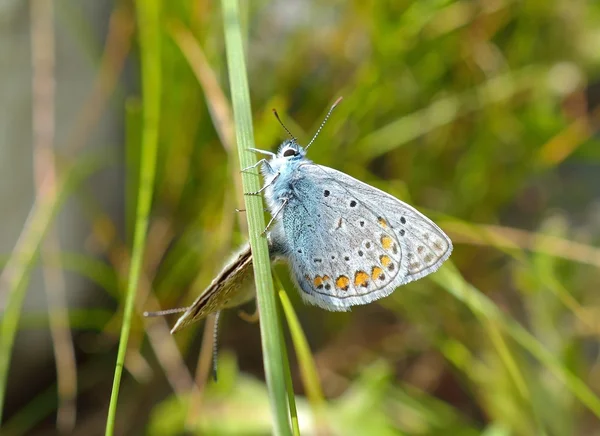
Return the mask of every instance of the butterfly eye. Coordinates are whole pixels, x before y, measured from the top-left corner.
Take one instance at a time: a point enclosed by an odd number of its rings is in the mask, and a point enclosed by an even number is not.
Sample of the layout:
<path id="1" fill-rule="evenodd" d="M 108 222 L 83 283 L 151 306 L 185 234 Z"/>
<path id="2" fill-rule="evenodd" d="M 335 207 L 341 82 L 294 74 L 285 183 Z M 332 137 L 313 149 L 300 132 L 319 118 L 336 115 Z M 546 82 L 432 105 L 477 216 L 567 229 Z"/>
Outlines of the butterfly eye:
<path id="1" fill-rule="evenodd" d="M 286 157 L 295 156 L 297 154 L 296 150 L 292 149 L 293 148 L 288 148 L 283 152 L 283 156 Z"/>

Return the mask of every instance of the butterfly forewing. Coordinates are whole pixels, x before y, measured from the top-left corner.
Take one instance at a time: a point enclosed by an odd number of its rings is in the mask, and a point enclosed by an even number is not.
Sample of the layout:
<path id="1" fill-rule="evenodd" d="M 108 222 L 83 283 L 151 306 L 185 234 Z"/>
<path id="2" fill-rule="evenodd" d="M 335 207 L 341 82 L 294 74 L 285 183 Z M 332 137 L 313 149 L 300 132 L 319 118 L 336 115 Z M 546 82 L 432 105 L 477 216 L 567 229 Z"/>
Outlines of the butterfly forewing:
<path id="1" fill-rule="evenodd" d="M 298 168 L 299 177 L 294 190 L 298 202 L 290 202 L 291 209 L 284 211 L 283 223 L 290 249 L 295 251 L 290 257 L 293 271 L 307 301 L 330 310 L 347 310 L 351 305 L 365 304 L 388 295 L 401 285 L 434 272 L 450 255 L 452 248 L 450 240 L 439 227 L 415 209 L 390 195 L 331 168 L 307 163 Z"/>

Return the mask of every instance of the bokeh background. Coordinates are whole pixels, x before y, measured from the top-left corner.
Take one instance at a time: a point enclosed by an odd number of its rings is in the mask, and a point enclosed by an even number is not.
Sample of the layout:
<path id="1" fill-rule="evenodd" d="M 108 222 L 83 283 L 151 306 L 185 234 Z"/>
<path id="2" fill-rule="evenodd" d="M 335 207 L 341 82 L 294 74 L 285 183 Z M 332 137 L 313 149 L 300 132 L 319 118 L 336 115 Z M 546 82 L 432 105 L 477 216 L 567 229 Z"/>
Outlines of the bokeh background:
<path id="1" fill-rule="evenodd" d="M 600 95 L 600 3 L 592 0 L 464 0 L 338 1 L 262 0 L 243 4 L 256 146 L 273 150 L 286 135 L 270 112 L 274 106 L 301 143 L 307 143 L 335 98 L 344 97 L 310 151 L 310 159 L 347 173 L 411 203 L 436 221 L 456 243 L 451 263 L 435 275 L 399 289 L 390 297 L 347 313 L 331 313 L 303 305 L 283 266 L 277 267 L 312 350 L 325 401 L 316 420 L 293 347 L 288 347 L 302 434 L 521 435 L 600 435 L 600 350 L 598 346 L 600 291 L 600 142 L 598 138 Z M 129 1 L 65 0 L 7 0 L 0 5 L 1 58 L 0 213 L 0 315 L 6 324 L 8 300 L 26 290 L 14 345 L 2 330 L 3 351 L 11 355 L 0 432 L 4 434 L 100 434 L 104 432 L 122 317 L 137 193 L 143 120 L 136 4 Z M 242 204 L 225 59 L 222 15 L 218 1 L 185 0 L 163 3 L 160 28 L 162 76 L 158 166 L 147 240 L 116 422 L 117 434 L 269 434 L 271 428 L 258 325 L 246 322 L 232 309 L 221 316 L 218 383 L 208 381 L 212 330 L 199 323 L 173 337 L 168 333 L 176 318 L 142 319 L 142 311 L 189 305 L 208 284 L 234 249 L 245 241 L 245 215 L 234 210 Z"/>

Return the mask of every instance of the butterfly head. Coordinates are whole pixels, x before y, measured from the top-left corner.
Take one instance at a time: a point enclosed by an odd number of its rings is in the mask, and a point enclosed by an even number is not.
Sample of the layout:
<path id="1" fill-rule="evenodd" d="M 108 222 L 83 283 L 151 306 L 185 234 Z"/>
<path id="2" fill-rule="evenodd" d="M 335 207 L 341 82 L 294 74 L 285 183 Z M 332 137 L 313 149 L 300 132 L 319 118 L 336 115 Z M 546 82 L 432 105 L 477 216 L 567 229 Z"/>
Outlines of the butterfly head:
<path id="1" fill-rule="evenodd" d="M 275 109 L 272 110 L 276 118 L 289 135 L 292 138 L 283 142 L 280 146 L 277 154 L 273 159 L 273 160 L 281 158 L 290 159 L 300 159 L 305 157 L 308 149 L 313 143 L 327 121 L 333 110 L 339 103 L 343 99 L 340 96 L 334 103 L 330 109 L 313 137 L 306 147 L 303 147 L 298 144 L 296 139 L 289 129 L 284 125 Z"/>
<path id="2" fill-rule="evenodd" d="M 262 166 L 262 171 L 265 178 L 265 182 L 269 182 L 269 180 L 277 174 L 286 173 L 293 170 L 297 163 L 306 159 L 306 149 L 298 144 L 294 138 L 283 142 L 280 146 L 277 153 L 272 155 L 270 160 Z"/>
<path id="3" fill-rule="evenodd" d="M 329 110 L 324 120 L 311 140 L 306 147 L 300 146 L 296 139 L 283 123 L 274 108 L 273 113 L 282 126 L 290 136 L 292 138 L 284 141 L 280 146 L 277 154 L 273 155 L 267 164 L 263 165 L 262 170 L 267 185 L 274 180 L 275 177 L 293 170 L 297 166 L 300 161 L 306 161 L 306 154 L 308 149 L 312 144 L 322 129 L 333 110 L 342 99 L 340 96 L 335 102 Z"/>
<path id="4" fill-rule="evenodd" d="M 294 139 L 284 141 L 280 146 L 276 158 L 284 159 L 289 160 L 300 159 L 306 156 L 306 150 L 301 146 Z"/>

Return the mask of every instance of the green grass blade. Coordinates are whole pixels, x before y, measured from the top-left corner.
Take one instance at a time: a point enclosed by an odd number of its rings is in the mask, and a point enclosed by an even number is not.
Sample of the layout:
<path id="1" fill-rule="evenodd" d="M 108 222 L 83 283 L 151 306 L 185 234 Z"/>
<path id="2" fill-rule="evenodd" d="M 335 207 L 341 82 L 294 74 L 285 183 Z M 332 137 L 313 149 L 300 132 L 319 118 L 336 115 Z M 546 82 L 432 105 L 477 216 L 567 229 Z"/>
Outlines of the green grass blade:
<path id="1" fill-rule="evenodd" d="M 258 196 L 246 196 L 245 200 L 249 229 L 249 237 L 254 260 L 254 268 L 258 306 L 260 310 L 260 326 L 265 374 L 274 421 L 274 433 L 280 435 L 291 434 L 287 404 L 285 373 L 282 360 L 283 353 L 281 347 L 277 305 L 272 278 L 267 242 L 262 233 L 266 225 L 264 218 L 262 197 Z M 240 24 L 239 4 L 237 0 L 222 0 L 227 59 L 239 159 L 242 168 L 250 166 L 256 162 L 255 155 L 246 149 L 254 146 L 250 99 L 247 79 L 244 46 Z M 253 192 L 259 189 L 258 171 L 254 170 L 254 174 L 242 173 L 242 184 L 245 192 Z"/>
<path id="2" fill-rule="evenodd" d="M 301 376 L 305 391 L 315 419 L 315 424 L 321 434 L 326 434 L 330 433 L 325 417 L 326 405 L 315 363 L 307 340 L 292 304 L 280 281 L 277 282 L 280 289 L 278 293 L 290 333 L 298 361 Z"/>
<path id="3" fill-rule="evenodd" d="M 133 246 L 123 318 L 123 326 L 121 332 L 118 354 L 116 363 L 106 428 L 106 435 L 114 435 L 115 421 L 119 389 L 127 347 L 136 293 L 145 246 L 147 229 L 155 177 L 160 111 L 161 82 L 160 31 L 160 2 L 140 0 L 137 4 L 138 19 L 140 39 L 143 104 L 142 102 L 143 122 L 141 160 L 139 188 Z"/>
<path id="4" fill-rule="evenodd" d="M 298 417 L 293 386 L 293 382 L 292 377 L 287 350 L 285 344 L 284 330 L 280 329 L 280 338 L 281 348 L 283 352 L 282 360 L 285 372 L 286 387 L 288 399 L 288 408 L 290 414 L 291 428 L 293 436 L 299 436 L 300 434 Z"/>
<path id="5" fill-rule="evenodd" d="M 299 321 L 287 294 L 282 288 L 279 292 L 279 296 L 289 328 L 291 336 L 297 356 L 299 362 L 302 379 L 305 387 L 307 397 L 315 412 L 324 406 L 325 402 L 314 360 L 312 356 L 310 348 Z"/>
<path id="6" fill-rule="evenodd" d="M 125 156 L 126 173 L 125 186 L 125 215 L 126 243 L 128 248 L 131 248 L 132 244 L 131 238 L 134 233 L 137 204 L 137 197 L 139 190 L 139 181 L 141 142 L 140 134 L 142 131 L 142 117 L 140 103 L 137 99 L 131 98 L 126 103 L 125 108 L 126 120 L 125 125 L 126 129 Z"/>

